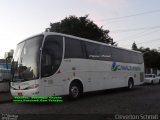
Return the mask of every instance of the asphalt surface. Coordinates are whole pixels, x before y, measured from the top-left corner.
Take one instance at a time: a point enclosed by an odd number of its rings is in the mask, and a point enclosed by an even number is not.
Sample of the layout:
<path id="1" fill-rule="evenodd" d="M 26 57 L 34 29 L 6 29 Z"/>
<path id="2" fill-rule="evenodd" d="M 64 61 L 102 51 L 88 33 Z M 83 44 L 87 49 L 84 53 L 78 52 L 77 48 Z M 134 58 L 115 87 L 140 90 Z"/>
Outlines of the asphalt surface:
<path id="1" fill-rule="evenodd" d="M 68 100 L 70 99 L 64 98 L 64 103 L 18 103 L 14 102 L 0 103 L 0 113 L 7 114 L 38 114 L 52 114 L 56 115 L 63 114 L 67 115 L 72 114 L 77 114 L 94 115 L 92 114 L 101 115 L 106 114 L 110 115 L 117 114 L 160 114 L 160 85 L 145 85 L 141 86 L 137 86 L 132 90 L 128 90 L 124 88 L 109 90 L 94 92 L 85 94 L 78 100 L 74 101 Z"/>
<path id="2" fill-rule="evenodd" d="M 0 92 L 0 104 L 10 102 L 12 101 L 12 97 L 10 91 L 6 91 L 8 92 Z"/>

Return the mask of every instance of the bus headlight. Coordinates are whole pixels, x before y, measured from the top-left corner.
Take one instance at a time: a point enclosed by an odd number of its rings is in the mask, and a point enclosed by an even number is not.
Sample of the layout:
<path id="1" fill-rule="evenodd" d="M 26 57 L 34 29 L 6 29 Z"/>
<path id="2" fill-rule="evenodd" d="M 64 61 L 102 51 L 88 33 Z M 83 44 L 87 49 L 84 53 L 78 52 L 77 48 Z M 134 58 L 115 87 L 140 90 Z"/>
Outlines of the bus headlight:
<path id="1" fill-rule="evenodd" d="M 10 85 L 10 89 L 15 90 L 17 89 L 15 88 L 11 86 Z"/>
<path id="2" fill-rule="evenodd" d="M 24 89 L 33 89 L 39 87 L 39 84 L 35 84 L 33 85 L 32 85 Z"/>

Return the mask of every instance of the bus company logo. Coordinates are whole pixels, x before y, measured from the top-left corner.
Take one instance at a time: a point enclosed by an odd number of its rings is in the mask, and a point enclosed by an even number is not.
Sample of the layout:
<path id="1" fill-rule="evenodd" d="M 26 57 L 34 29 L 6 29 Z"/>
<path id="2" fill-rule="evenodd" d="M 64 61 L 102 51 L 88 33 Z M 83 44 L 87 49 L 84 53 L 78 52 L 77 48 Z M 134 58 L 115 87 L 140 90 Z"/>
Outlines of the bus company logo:
<path id="1" fill-rule="evenodd" d="M 112 65 L 111 70 L 114 71 L 140 71 L 142 69 L 140 67 L 134 66 L 120 65 L 115 62 L 113 62 Z"/>
<path id="2" fill-rule="evenodd" d="M 112 65 L 112 69 L 111 67 L 112 71 L 117 71 L 117 67 L 116 62 L 113 62 Z"/>

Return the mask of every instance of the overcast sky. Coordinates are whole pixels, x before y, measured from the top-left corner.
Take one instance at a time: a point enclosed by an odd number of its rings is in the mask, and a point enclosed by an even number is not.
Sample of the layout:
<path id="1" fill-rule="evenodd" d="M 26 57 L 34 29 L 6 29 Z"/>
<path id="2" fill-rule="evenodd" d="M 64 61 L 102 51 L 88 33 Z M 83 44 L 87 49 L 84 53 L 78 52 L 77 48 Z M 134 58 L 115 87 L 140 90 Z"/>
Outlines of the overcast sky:
<path id="1" fill-rule="evenodd" d="M 28 37 L 42 32 L 48 27 L 51 22 L 57 22 L 61 20 L 70 15 L 75 15 L 79 17 L 84 15 L 89 14 L 89 18 L 95 22 L 99 26 L 103 26 L 104 29 L 110 30 L 110 35 L 118 44 L 118 46 L 128 48 L 130 49 L 133 42 L 135 41 L 138 47 L 142 46 L 147 47 L 158 49 L 160 46 L 160 0 L 0 0 L 0 58 L 4 58 L 4 52 L 8 51 L 11 49 L 15 49 L 17 43 Z"/>

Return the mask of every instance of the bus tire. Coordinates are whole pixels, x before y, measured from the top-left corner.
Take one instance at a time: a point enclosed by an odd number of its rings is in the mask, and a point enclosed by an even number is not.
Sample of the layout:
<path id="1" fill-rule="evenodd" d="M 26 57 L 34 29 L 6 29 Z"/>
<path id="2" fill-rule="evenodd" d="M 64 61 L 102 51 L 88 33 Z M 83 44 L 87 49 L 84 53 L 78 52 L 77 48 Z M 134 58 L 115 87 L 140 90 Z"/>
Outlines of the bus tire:
<path id="1" fill-rule="evenodd" d="M 82 87 L 78 82 L 75 82 L 71 83 L 71 84 L 69 88 L 69 97 L 73 100 L 74 100 L 80 97 L 80 95 L 82 92 Z"/>
<path id="2" fill-rule="evenodd" d="M 132 78 L 130 78 L 128 82 L 128 89 L 130 89 L 130 90 L 134 88 L 134 82 Z"/>

